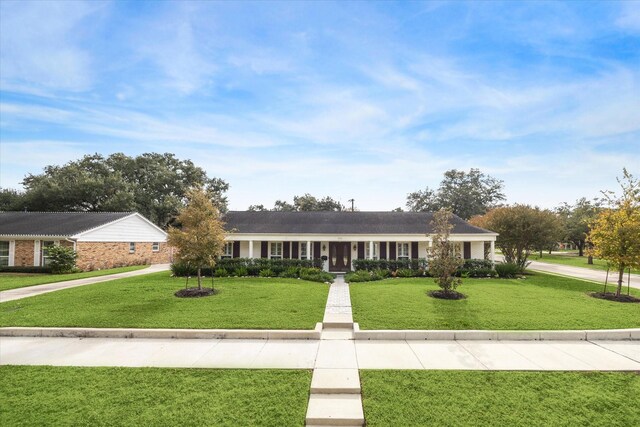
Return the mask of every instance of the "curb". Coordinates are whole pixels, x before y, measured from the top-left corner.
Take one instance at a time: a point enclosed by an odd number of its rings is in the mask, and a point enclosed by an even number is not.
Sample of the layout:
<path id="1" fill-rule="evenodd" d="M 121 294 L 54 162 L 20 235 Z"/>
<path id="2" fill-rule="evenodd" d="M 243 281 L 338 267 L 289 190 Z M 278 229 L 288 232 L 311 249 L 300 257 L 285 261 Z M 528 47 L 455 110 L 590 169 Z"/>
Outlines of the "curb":
<path id="1" fill-rule="evenodd" d="M 354 340 L 487 340 L 534 341 L 553 340 L 576 341 L 603 340 L 621 341 L 626 340 L 640 340 L 640 328 L 628 329 L 588 330 L 560 330 L 556 331 L 546 330 L 539 331 L 465 330 L 361 330 L 358 323 L 354 323 Z"/>
<path id="2" fill-rule="evenodd" d="M 0 336 L 11 337 L 58 337 L 81 338 L 139 338 L 162 339 L 272 339 L 285 340 L 289 339 L 306 340 L 317 340 L 321 339 L 322 323 L 317 323 L 314 330 L 275 330 L 243 329 L 137 329 L 103 328 L 61 328 L 27 327 L 0 327 Z"/>

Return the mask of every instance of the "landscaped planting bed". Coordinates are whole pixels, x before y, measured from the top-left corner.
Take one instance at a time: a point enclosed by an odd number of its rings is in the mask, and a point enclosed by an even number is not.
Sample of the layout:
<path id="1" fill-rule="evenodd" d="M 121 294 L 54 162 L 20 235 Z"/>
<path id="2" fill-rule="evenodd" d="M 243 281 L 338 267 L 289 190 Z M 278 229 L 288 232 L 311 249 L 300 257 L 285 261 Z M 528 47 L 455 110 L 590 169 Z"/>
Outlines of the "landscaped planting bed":
<path id="1" fill-rule="evenodd" d="M 442 300 L 429 297 L 427 293 L 438 288 L 431 278 L 399 279 L 389 279 L 377 282 L 355 283 L 350 286 L 354 321 L 359 323 L 361 329 L 418 329 L 423 330 L 472 329 L 495 330 L 539 330 L 636 328 L 640 326 L 640 304 L 614 302 L 591 297 L 588 293 L 602 290 L 602 286 L 583 281 L 535 272 L 524 279 L 464 279 L 463 285 L 457 289 L 467 296 L 462 300 Z M 640 296 L 640 291 L 631 289 L 632 295 Z"/>
<path id="2" fill-rule="evenodd" d="M 311 375 L 309 370 L 237 370 L 138 368 L 100 368 L 33 366 L 0 366 L 0 419 L 5 426 L 61 425 L 110 426 L 117 425 L 146 426 L 236 426 L 245 425 L 268 426 L 285 426 L 304 425 Z"/>
<path id="3" fill-rule="evenodd" d="M 142 269 L 149 266 L 144 265 L 139 266 L 132 266 L 109 269 L 67 274 L 52 274 L 30 273 L 0 273 L 0 291 L 43 284 L 101 276 Z"/>
<path id="4" fill-rule="evenodd" d="M 222 278 L 214 280 L 216 295 L 200 298 L 177 298 L 174 293 L 185 286 L 185 278 L 171 278 L 169 272 L 163 272 L 63 290 L 0 304 L 0 325 L 8 326 L 150 328 L 239 329 L 312 329 L 322 320 L 329 288 L 327 284 L 294 279 L 274 278 Z M 204 279 L 203 286 L 211 286 L 211 278 Z M 197 283 L 192 277 L 188 286 L 193 286 Z"/>
<path id="5" fill-rule="evenodd" d="M 367 426 L 587 426 L 640 426 L 640 377 L 639 373 L 612 372 L 522 372 L 448 371 L 384 371 L 360 370 L 364 412 Z"/>

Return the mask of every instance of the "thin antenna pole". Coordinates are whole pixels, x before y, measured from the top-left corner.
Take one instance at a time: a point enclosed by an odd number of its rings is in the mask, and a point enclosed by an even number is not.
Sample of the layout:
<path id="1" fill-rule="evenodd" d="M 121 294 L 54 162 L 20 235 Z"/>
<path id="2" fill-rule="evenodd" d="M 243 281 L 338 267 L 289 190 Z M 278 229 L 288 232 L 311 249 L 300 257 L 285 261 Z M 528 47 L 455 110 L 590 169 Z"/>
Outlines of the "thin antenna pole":
<path id="1" fill-rule="evenodd" d="M 351 211 L 354 212 L 354 199 L 352 198 L 353 199 L 349 199 L 348 202 L 351 202 Z"/>

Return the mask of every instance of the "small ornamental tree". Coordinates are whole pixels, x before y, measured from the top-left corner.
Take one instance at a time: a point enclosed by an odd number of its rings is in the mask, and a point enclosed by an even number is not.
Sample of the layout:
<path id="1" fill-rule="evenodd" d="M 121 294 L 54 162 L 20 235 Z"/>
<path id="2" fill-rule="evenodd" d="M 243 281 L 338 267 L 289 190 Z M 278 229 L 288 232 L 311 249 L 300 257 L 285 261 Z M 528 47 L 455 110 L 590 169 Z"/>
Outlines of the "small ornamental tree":
<path id="1" fill-rule="evenodd" d="M 48 248 L 48 264 L 51 268 L 52 273 L 57 274 L 72 273 L 76 268 L 76 264 L 77 254 L 74 248 L 56 245 Z"/>
<path id="2" fill-rule="evenodd" d="M 618 284 L 615 296 L 620 299 L 625 269 L 630 268 L 640 268 L 640 182 L 624 169 L 624 176 L 623 180 L 618 179 L 623 191 L 621 196 L 616 196 L 614 192 L 608 191 L 603 193 L 609 205 L 608 209 L 603 209 L 591 225 L 591 230 L 588 241 L 593 245 L 591 250 L 594 256 L 606 260 L 618 270 Z"/>
<path id="3" fill-rule="evenodd" d="M 209 194 L 200 188 L 187 191 L 187 205 L 180 212 L 177 218 L 178 227 L 169 227 L 167 243 L 177 249 L 176 260 L 197 269 L 198 290 L 202 292 L 202 276 L 201 271 L 203 267 L 214 268 L 217 259 L 223 254 L 225 233 L 219 211 L 214 205 Z"/>
<path id="4" fill-rule="evenodd" d="M 441 209 L 434 214 L 434 218 L 431 224 L 435 232 L 432 236 L 432 245 L 429 250 L 429 256 L 428 265 L 429 273 L 443 291 L 434 291 L 430 295 L 440 298 L 453 299 L 464 297 L 455 290 L 463 281 L 454 275 L 458 269 L 463 263 L 456 245 L 448 239 L 453 226 L 450 221 L 452 216 L 451 210 Z"/>

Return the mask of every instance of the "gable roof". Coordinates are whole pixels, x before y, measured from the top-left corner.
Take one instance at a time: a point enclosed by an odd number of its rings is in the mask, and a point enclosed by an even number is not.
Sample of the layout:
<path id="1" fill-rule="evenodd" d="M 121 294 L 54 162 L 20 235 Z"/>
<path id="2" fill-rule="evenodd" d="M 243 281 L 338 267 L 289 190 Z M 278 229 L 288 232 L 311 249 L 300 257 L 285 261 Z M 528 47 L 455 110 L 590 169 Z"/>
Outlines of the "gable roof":
<path id="1" fill-rule="evenodd" d="M 0 212 L 0 236 L 72 236 L 136 214 L 135 212 Z"/>
<path id="2" fill-rule="evenodd" d="M 345 211 L 341 212 L 325 211 L 310 212 L 238 211 L 230 211 L 223 218 L 226 224 L 224 229 L 243 234 L 419 234 L 424 235 L 433 233 L 431 222 L 433 218 L 433 212 L 355 212 Z M 452 221 L 454 226 L 452 232 L 456 234 L 496 234 L 490 231 L 474 226 L 454 215 Z"/>

